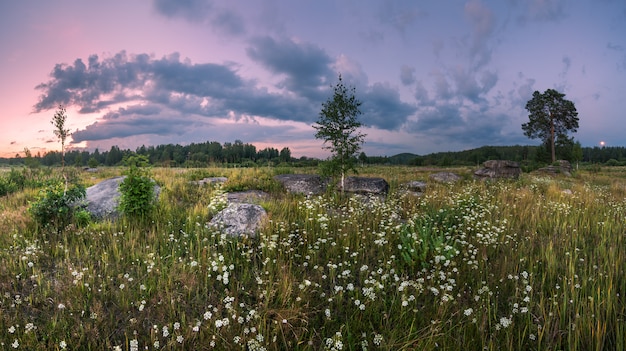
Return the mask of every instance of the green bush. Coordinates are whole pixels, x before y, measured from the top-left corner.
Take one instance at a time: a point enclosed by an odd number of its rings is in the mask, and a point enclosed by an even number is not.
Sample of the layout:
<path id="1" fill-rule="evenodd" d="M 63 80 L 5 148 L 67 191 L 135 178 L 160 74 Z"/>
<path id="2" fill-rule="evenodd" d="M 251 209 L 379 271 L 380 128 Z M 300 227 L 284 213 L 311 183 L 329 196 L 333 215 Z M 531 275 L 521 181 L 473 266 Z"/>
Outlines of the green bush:
<path id="1" fill-rule="evenodd" d="M 614 159 L 610 159 L 604 164 L 607 166 L 611 167 L 620 166 L 621 164 L 618 160 Z"/>
<path id="2" fill-rule="evenodd" d="M 6 179 L 4 178 L 0 178 L 0 196 L 2 196 L 6 195 L 15 191 L 15 187 Z"/>
<path id="3" fill-rule="evenodd" d="M 26 182 L 26 178 L 24 174 L 12 168 L 11 171 L 4 176 L 0 178 L 0 196 L 2 196 L 24 189 Z"/>
<path id="4" fill-rule="evenodd" d="M 75 206 L 77 202 L 85 197 L 86 193 L 84 186 L 78 183 L 70 184 L 66 190 L 66 185 L 63 180 L 57 179 L 52 179 L 40 192 L 37 201 L 30 204 L 29 211 L 37 223 L 40 228 L 51 228 L 60 232 L 69 225 L 72 221 L 76 212 L 81 210 Z"/>
<path id="5" fill-rule="evenodd" d="M 155 207 L 154 181 L 150 178 L 150 172 L 148 168 L 148 159 L 142 155 L 133 155 L 128 157 L 124 161 L 129 168 L 123 173 L 127 176 L 120 185 L 121 198 L 120 198 L 119 209 L 124 215 L 135 218 L 149 218 Z"/>

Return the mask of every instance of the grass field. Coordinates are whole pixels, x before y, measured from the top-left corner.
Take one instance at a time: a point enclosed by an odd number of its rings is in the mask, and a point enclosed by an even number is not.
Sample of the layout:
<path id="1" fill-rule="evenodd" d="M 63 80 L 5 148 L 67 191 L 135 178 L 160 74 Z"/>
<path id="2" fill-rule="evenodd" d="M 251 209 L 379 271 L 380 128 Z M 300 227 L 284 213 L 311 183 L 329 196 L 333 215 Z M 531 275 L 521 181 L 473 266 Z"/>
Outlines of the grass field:
<path id="1" fill-rule="evenodd" d="M 470 179 L 471 169 L 453 169 L 465 179 L 454 186 L 429 182 L 428 175 L 437 170 L 408 167 L 373 167 L 360 169 L 360 175 L 385 177 L 392 187 L 388 198 L 366 200 L 332 194 L 308 197 L 286 194 L 271 177 L 282 172 L 304 172 L 299 169 L 153 169 L 153 176 L 163 189 L 156 211 L 151 221 L 92 222 L 82 227 L 71 225 L 60 234 L 39 229 L 28 213 L 29 202 L 34 201 L 39 191 L 30 187 L 0 198 L 0 349 L 37 350 L 467 350 L 626 350 L 626 168 L 580 171 L 571 178 L 524 175 L 517 181 L 479 182 Z M 257 237 L 233 239 L 224 236 L 205 225 L 223 204 L 223 190 L 262 189 L 272 194 L 272 200 L 261 203 L 271 218 Z M 427 180 L 428 190 L 420 197 L 406 194 L 399 185 L 410 180 Z M 228 176 L 224 189 L 191 185 L 189 181 L 207 176 Z M 86 186 L 122 172 L 113 168 L 81 175 Z"/>

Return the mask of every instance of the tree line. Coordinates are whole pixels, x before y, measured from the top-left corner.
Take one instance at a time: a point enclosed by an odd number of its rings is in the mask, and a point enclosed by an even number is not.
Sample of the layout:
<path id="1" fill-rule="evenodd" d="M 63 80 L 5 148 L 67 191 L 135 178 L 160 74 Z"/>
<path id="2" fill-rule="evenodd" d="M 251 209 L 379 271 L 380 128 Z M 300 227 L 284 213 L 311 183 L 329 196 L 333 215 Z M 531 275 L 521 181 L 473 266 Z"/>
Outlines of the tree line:
<path id="1" fill-rule="evenodd" d="M 176 167 L 202 167 L 210 164 L 248 166 L 267 166 L 269 161 L 273 165 L 288 163 L 292 166 L 318 166 L 319 159 L 305 157 L 293 158 L 288 147 L 280 149 L 270 147 L 259 150 L 253 145 L 238 141 L 222 144 L 214 142 L 195 143 L 185 146 L 172 144 L 153 146 L 142 146 L 133 151 L 113 146 L 107 151 L 101 152 L 97 149 L 92 152 L 81 150 L 65 151 L 65 164 L 82 167 L 93 166 L 113 166 L 120 165 L 125 156 L 135 154 L 145 155 L 152 165 Z M 520 162 L 526 168 L 533 169 L 550 163 L 550 151 L 548 146 L 513 145 L 515 146 L 488 146 L 456 152 L 441 152 L 422 155 L 404 153 L 392 156 L 368 156 L 362 151 L 354 161 L 359 165 L 403 165 L 426 166 L 477 166 L 488 160 L 503 159 Z M 626 165 L 626 146 L 611 146 L 597 147 L 581 147 L 582 156 L 578 159 L 573 158 L 568 148 L 557 149 L 557 158 L 566 159 L 573 163 L 578 162 L 595 164 Z M 0 158 L 0 163 L 12 165 L 23 164 L 29 166 L 37 165 L 50 166 L 61 165 L 61 151 L 52 151 L 42 155 L 33 155 L 27 150 L 24 156 L 17 155 L 13 158 Z"/>
<path id="2" fill-rule="evenodd" d="M 400 163 L 391 158 L 389 163 L 403 164 L 403 163 L 421 166 L 477 166 L 488 160 L 510 160 L 518 162 L 529 171 L 551 163 L 551 146 L 543 144 L 538 146 L 521 145 L 509 146 L 484 146 L 479 148 L 455 152 L 442 152 L 411 158 L 400 155 Z M 570 161 L 573 164 L 578 162 L 590 164 L 626 165 L 626 147 L 621 146 L 611 147 L 582 147 L 576 142 L 573 147 L 566 146 L 556 147 L 556 158 Z"/>
<path id="3" fill-rule="evenodd" d="M 135 154 L 145 156 L 152 165 L 174 167 L 200 167 L 212 164 L 234 164 L 245 166 L 267 165 L 269 161 L 273 164 L 287 163 L 296 161 L 291 154 L 291 150 L 287 147 L 280 149 L 269 147 L 259 150 L 254 145 L 238 140 L 222 144 L 216 141 L 210 141 L 199 143 L 192 143 L 188 145 L 172 144 L 153 146 L 147 146 L 143 145 L 135 150 L 121 149 L 117 146 L 112 146 L 107 152 L 96 149 L 92 152 L 84 150 L 73 150 L 65 151 L 65 155 L 59 151 L 51 151 L 44 154 L 34 155 L 26 148 L 23 156 L 17 155 L 11 159 L 0 159 L 1 163 L 16 164 L 24 164 L 28 166 L 35 163 L 39 165 L 48 166 L 61 165 L 63 161 L 67 165 L 96 167 L 100 165 L 107 166 L 114 166 L 121 165 L 125 157 Z M 307 157 L 296 160 L 302 162 L 309 162 Z"/>

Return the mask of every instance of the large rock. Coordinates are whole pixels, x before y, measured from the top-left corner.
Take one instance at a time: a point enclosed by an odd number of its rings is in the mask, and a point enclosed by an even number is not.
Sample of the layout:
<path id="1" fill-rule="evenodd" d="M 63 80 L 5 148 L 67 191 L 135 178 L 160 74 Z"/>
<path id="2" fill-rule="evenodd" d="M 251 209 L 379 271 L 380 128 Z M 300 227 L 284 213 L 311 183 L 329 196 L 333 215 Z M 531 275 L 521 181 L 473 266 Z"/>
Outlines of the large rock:
<path id="1" fill-rule="evenodd" d="M 505 160 L 490 160 L 483 163 L 484 168 L 478 170 L 474 172 L 474 177 L 481 180 L 490 179 L 504 178 L 517 179 L 521 173 L 521 169 L 518 162 L 511 161 Z"/>
<path id="2" fill-rule="evenodd" d="M 536 171 L 541 173 L 555 176 L 561 174 L 570 177 L 572 169 L 570 162 L 566 160 L 556 160 L 556 164 L 541 168 Z"/>
<path id="3" fill-rule="evenodd" d="M 288 192 L 308 195 L 310 194 L 315 195 L 323 193 L 326 191 L 328 181 L 318 175 L 296 174 L 281 174 L 273 178 L 282 184 Z"/>
<path id="4" fill-rule="evenodd" d="M 405 190 L 408 194 L 419 196 L 423 194 L 426 190 L 427 185 L 425 182 L 421 181 L 411 181 L 401 185 L 401 189 Z"/>
<path id="5" fill-rule="evenodd" d="M 214 216 L 208 226 L 215 228 L 228 235 L 237 237 L 243 235 L 254 236 L 259 228 L 262 226 L 267 216 L 266 211 L 259 205 L 243 203 L 230 203 L 227 207 Z"/>
<path id="6" fill-rule="evenodd" d="M 264 191 L 258 190 L 247 190 L 249 191 L 234 192 L 226 194 L 227 198 L 230 203 L 259 203 L 263 201 L 266 201 L 270 199 L 270 195 Z"/>
<path id="7" fill-rule="evenodd" d="M 117 208 L 119 204 L 119 200 L 121 195 L 119 188 L 120 183 L 127 177 L 125 175 L 104 180 L 86 189 L 86 197 L 81 203 L 92 216 L 97 219 L 109 218 L 113 219 L 119 217 L 119 212 Z M 160 187 L 155 184 L 154 189 L 155 196 L 158 198 L 160 191 Z"/>
<path id="8" fill-rule="evenodd" d="M 429 178 L 437 182 L 442 183 L 454 183 L 460 181 L 462 178 L 454 173 L 448 172 L 439 172 L 430 175 Z"/>
<path id="9" fill-rule="evenodd" d="M 204 178 L 200 180 L 195 181 L 191 181 L 191 183 L 196 184 L 201 186 L 206 184 L 210 184 L 210 185 L 222 183 L 226 182 L 228 179 L 225 177 L 207 177 L 209 178 Z"/>
<path id="10" fill-rule="evenodd" d="M 342 190 L 345 192 L 358 194 L 371 195 L 386 195 L 389 189 L 389 185 L 385 179 L 381 178 L 359 177 L 346 177 L 344 180 L 344 185 Z M 340 187 L 341 190 L 341 184 Z"/>

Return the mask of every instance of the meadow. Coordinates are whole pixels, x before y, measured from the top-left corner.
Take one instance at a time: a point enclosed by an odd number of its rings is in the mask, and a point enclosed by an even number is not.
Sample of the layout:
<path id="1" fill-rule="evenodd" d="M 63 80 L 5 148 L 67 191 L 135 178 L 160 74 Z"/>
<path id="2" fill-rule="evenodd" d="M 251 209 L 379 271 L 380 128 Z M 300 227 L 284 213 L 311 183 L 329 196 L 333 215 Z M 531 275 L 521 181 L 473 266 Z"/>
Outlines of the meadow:
<path id="1" fill-rule="evenodd" d="M 505 350 L 625 350 L 626 342 L 626 168 L 582 169 L 569 178 L 524 174 L 518 179 L 488 182 L 472 181 L 470 168 L 452 169 L 465 179 L 455 184 L 438 184 L 427 179 L 437 169 L 383 166 L 359 168 L 360 175 L 383 177 L 392 185 L 386 199 L 343 196 L 334 192 L 309 197 L 285 193 L 272 177 L 278 173 L 312 172 L 316 169 L 262 168 L 152 169 L 152 176 L 163 188 L 156 210 L 149 220 L 92 221 L 83 225 L 72 224 L 59 233 L 38 228 L 28 213 L 29 203 L 36 199 L 39 189 L 28 187 L 0 198 L 0 349 L 36 350 Z M 225 203 L 224 192 L 260 188 L 273 196 L 260 204 L 270 213 L 268 222 L 256 237 L 228 238 L 206 224 Z M 79 174 L 86 187 L 123 171 L 117 168 L 103 168 L 97 173 Z M 405 192 L 400 185 L 414 179 L 428 182 L 427 191 L 419 197 Z M 196 186 L 189 182 L 209 176 L 226 176 L 229 180 L 221 186 Z M 42 176 L 55 177 L 58 169 Z"/>

